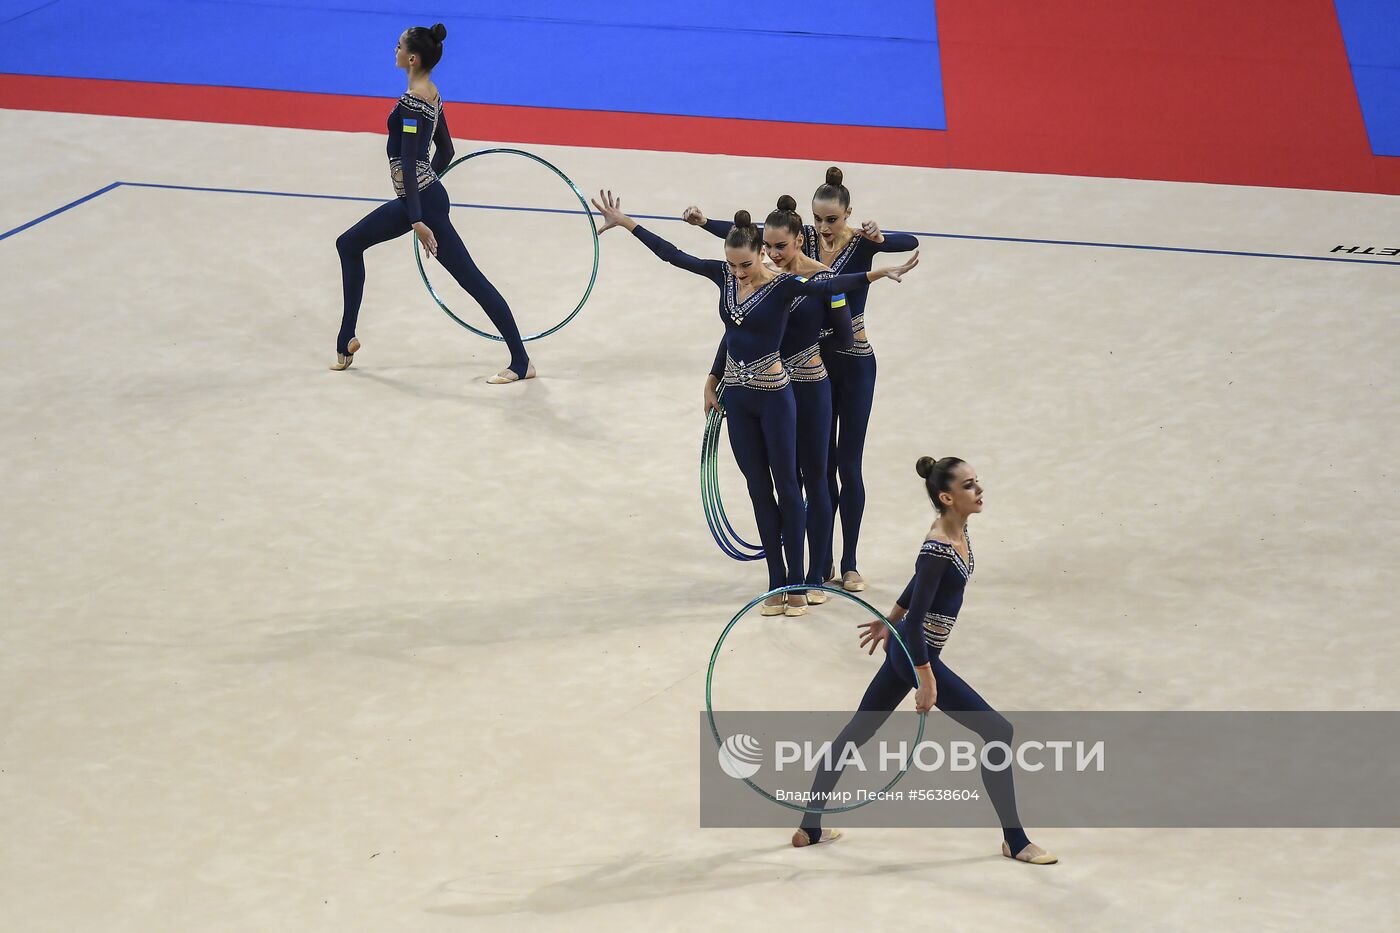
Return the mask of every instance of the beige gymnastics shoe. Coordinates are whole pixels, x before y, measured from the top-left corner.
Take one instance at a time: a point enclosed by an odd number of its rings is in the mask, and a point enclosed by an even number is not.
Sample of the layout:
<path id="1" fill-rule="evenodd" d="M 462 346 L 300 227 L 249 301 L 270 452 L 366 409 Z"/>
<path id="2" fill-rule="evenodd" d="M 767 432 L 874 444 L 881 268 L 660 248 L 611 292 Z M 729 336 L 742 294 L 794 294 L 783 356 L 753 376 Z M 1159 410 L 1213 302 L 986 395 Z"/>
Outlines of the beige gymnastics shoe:
<path id="1" fill-rule="evenodd" d="M 853 570 L 842 574 L 841 586 L 848 592 L 857 593 L 866 590 L 866 584 L 861 576 L 858 572 Z"/>
<path id="2" fill-rule="evenodd" d="M 356 338 L 352 338 L 347 346 L 348 353 L 343 354 L 337 353 L 337 362 L 329 366 L 330 371 L 342 371 L 349 368 L 352 363 L 354 354 L 359 350 L 361 346 L 360 341 Z"/>
<path id="3" fill-rule="evenodd" d="M 512 370 L 508 368 L 485 380 L 487 383 L 495 385 L 512 383 L 522 381 L 522 377 L 519 376 Z M 533 363 L 528 365 L 524 380 L 533 379 L 537 377 L 537 372 Z"/>
<path id="4" fill-rule="evenodd" d="M 821 829 L 819 839 L 813 840 L 804 829 L 799 828 L 792 836 L 791 845 L 795 848 L 802 848 L 824 843 L 834 842 L 844 835 L 838 830 L 828 829 Z"/>
<path id="5" fill-rule="evenodd" d="M 1048 865 L 1057 863 L 1058 859 L 1055 855 L 1048 853 L 1033 843 L 1029 844 L 1018 853 L 1013 856 L 1007 843 L 1003 841 L 1001 849 L 1003 856 L 1034 865 Z"/>
<path id="6" fill-rule="evenodd" d="M 779 601 L 775 603 L 766 600 L 761 604 L 760 613 L 761 616 L 771 616 L 784 615 L 786 612 L 786 598 L 784 594 L 780 594 L 775 598 Z"/>

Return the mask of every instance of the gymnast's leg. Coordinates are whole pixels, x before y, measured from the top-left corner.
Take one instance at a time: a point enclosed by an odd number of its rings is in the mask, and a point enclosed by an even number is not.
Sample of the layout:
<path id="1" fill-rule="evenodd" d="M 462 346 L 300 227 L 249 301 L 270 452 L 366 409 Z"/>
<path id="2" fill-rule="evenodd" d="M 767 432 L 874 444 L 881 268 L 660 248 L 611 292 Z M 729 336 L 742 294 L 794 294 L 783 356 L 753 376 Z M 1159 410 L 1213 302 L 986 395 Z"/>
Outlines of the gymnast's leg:
<path id="1" fill-rule="evenodd" d="M 518 328 L 508 305 L 499 292 L 478 268 L 450 220 L 448 197 L 440 182 L 424 190 L 422 197 L 424 221 L 433 232 L 438 242 L 437 258 L 459 284 L 483 309 L 504 340 L 511 353 L 509 369 L 516 379 L 500 374 L 499 382 L 511 382 L 530 377 L 530 361 Z"/>
<path id="2" fill-rule="evenodd" d="M 401 236 L 411 229 L 406 210 L 400 200 L 394 200 L 381 205 L 340 236 L 336 242 L 341 264 L 344 301 L 343 317 L 337 340 L 337 353 L 343 357 L 353 353 L 348 344 L 354 339 L 365 279 L 364 252 L 370 247 Z M 345 369 L 350 363 L 342 359 L 343 364 L 333 368 Z"/>
<path id="3" fill-rule="evenodd" d="M 909 681 L 899 674 L 888 655 L 868 686 L 855 715 L 832 743 L 830 762 L 840 761 L 845 746 L 852 743 L 859 747 L 871 739 L 913 688 Z M 821 813 L 808 813 L 804 817 L 801 827 L 793 836 L 793 846 L 801 847 L 835 837 L 830 832 L 822 838 Z M 833 790 L 840 777 L 840 772 L 834 769 L 823 769 L 818 771 L 813 781 L 810 807 L 817 809 L 824 808 L 825 796 Z"/>
<path id="4" fill-rule="evenodd" d="M 955 673 L 938 657 L 931 661 L 937 692 L 935 706 L 957 722 L 976 732 L 984 743 L 999 741 L 1010 747 L 1014 732 L 1011 723 L 993 709 L 977 692 Z M 996 770 L 988 769 L 984 763 L 981 769 L 983 780 L 1002 826 L 1006 852 L 1012 857 L 1023 855 L 1021 860 L 1030 861 L 1026 856 L 1044 855 L 1043 851 L 1033 846 L 1022 828 L 1016 805 L 1012 767 Z"/>
<path id="5" fill-rule="evenodd" d="M 840 568 L 844 580 L 848 574 L 857 574 L 857 550 L 866 497 L 862 466 L 865 441 L 871 413 L 876 379 L 876 364 L 874 355 L 858 356 L 844 355 L 838 366 L 842 371 L 840 395 L 834 401 L 840 436 L 834 437 L 836 454 L 835 469 L 840 479 L 839 510 L 843 538 Z"/>
<path id="6" fill-rule="evenodd" d="M 761 421 L 765 391 L 731 386 L 725 392 L 725 419 L 732 449 L 737 463 L 745 478 L 769 572 L 769 590 L 786 585 L 786 571 L 781 540 L 782 516 L 773 496 L 772 476 Z M 776 605 L 783 605 L 780 597 Z"/>
<path id="7" fill-rule="evenodd" d="M 826 579 L 824 575 L 831 562 L 833 518 L 827 472 L 832 411 L 830 381 L 825 379 L 815 382 L 794 382 L 792 386 L 797 404 L 797 429 L 796 434 L 798 465 L 802 486 L 807 496 L 806 523 L 809 559 L 805 581 L 811 585 L 819 585 Z"/>
<path id="8" fill-rule="evenodd" d="M 796 426 L 796 402 L 790 386 L 780 390 L 763 392 L 765 396 L 761 425 L 782 525 L 782 544 L 786 560 L 786 575 L 784 585 L 801 586 L 804 582 L 803 565 L 806 516 L 797 475 Z M 801 615 L 805 610 L 805 595 L 795 591 L 788 594 L 789 615 Z"/>

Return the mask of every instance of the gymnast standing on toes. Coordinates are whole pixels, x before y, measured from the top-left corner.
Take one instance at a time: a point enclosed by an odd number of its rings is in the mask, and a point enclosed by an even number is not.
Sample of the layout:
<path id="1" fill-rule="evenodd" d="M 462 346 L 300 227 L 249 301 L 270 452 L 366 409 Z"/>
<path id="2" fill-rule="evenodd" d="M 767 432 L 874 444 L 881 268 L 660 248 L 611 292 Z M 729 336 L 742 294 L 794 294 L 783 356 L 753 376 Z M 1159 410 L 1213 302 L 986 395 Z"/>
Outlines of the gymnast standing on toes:
<path id="1" fill-rule="evenodd" d="M 870 739 L 911 690 L 915 690 L 915 709 L 922 714 L 936 707 L 955 721 L 977 732 L 984 742 L 1001 741 L 1010 746 L 1013 726 L 941 660 L 940 654 L 955 623 L 975 562 L 967 529 L 969 515 L 982 512 L 984 490 L 971 466 L 959 459 L 921 457 L 915 467 L 938 514 L 916 559 L 914 576 L 889 616 L 908 652 L 890 650 L 888 630 L 881 620 L 862 624 L 861 646 L 873 654 L 877 646 L 884 646 L 886 656 L 861 700 L 858 713 L 832 743 L 833 760 L 840 760 L 849 742 L 859 747 Z M 983 765 L 982 777 L 1003 828 L 1002 855 L 1037 865 L 1053 864 L 1058 859 L 1028 840 L 1017 814 L 1012 769 L 992 770 Z M 792 845 L 799 848 L 840 838 L 840 832 L 821 829 L 819 813 L 809 813 L 793 836 Z M 840 778 L 837 770 L 820 770 L 813 781 L 813 800 L 824 800 Z"/>
<path id="2" fill-rule="evenodd" d="M 658 257 L 675 266 L 707 278 L 720 288 L 719 311 L 726 328 L 727 356 L 724 375 L 729 439 L 749 490 L 769 571 L 769 588 L 803 585 L 804 510 L 796 473 L 796 410 L 788 374 L 781 361 L 779 349 L 792 302 L 811 294 L 829 301 L 831 295 L 862 290 L 883 277 L 897 281 L 918 263 L 917 253 L 901 266 L 857 274 L 812 279 L 769 270 L 762 262 L 760 233 L 746 211 L 740 211 L 725 242 L 726 261 L 704 260 L 688 255 L 636 223 L 623 212 L 611 192 L 602 192 L 593 204 L 606 221 L 600 233 L 617 225 L 628 229 Z M 806 599 L 796 591 L 765 601 L 764 614 L 804 613 Z"/>
<path id="3" fill-rule="evenodd" d="M 847 297 L 841 293 L 826 301 L 810 296 L 799 299 L 791 309 L 780 349 L 784 366 L 790 374 L 796 406 L 796 441 L 799 477 L 806 496 L 807 537 L 809 560 L 805 582 L 815 587 L 823 582 L 825 563 L 830 561 L 833 518 L 827 475 L 827 462 L 832 416 L 831 388 L 818 343 L 822 332 L 833 335 L 828 342 L 841 346 L 852 346 L 854 339 Z M 796 213 L 796 200 L 786 194 L 778 199 L 777 208 L 769 214 L 761 231 L 768 259 L 778 271 L 817 278 L 833 274 L 826 267 L 805 255 L 802 217 Z M 716 393 L 723 376 L 726 353 L 726 338 L 721 338 L 719 349 L 705 385 L 705 410 L 721 410 Z M 697 207 L 688 207 L 682 218 L 720 237 L 726 237 L 733 224 L 707 220 Z M 824 591 L 808 591 L 807 601 L 814 605 L 828 600 Z"/>
<path id="4" fill-rule="evenodd" d="M 503 384 L 536 377 L 508 303 L 477 267 L 449 219 L 449 196 L 437 176 L 451 163 L 454 151 L 439 92 L 429 77 L 442 55 L 446 27 L 439 23 L 430 28 L 413 26 L 400 36 L 395 52 L 395 66 L 407 70 L 409 89 L 398 101 L 388 120 L 388 153 L 391 178 L 398 198 L 380 206 L 339 237 L 336 244 L 341 260 L 344 297 L 343 319 L 337 339 L 337 361 L 330 369 L 347 370 L 361 345 L 355 334 L 365 277 L 364 253 L 369 247 L 397 238 L 413 229 L 422 245 L 483 308 L 511 351 L 510 367 L 487 380 L 491 384 Z M 430 161 L 429 153 L 432 142 L 438 146 Z"/>
<path id="5" fill-rule="evenodd" d="M 842 551 L 840 561 L 840 585 L 850 592 L 862 592 L 866 586 L 857 569 L 857 550 L 866 497 L 862 471 L 864 445 L 872 407 L 877 365 L 864 328 L 865 293 L 850 295 L 850 307 L 855 335 L 854 346 L 844 347 L 830 337 L 824 339 L 821 348 L 831 382 L 834 413 L 828 467 L 830 494 L 834 510 L 839 513 L 842 532 Z M 869 270 L 876 253 L 915 251 L 919 245 L 915 236 L 883 233 L 873 221 L 864 222 L 858 231 L 847 224 L 851 215 L 850 196 L 839 167 L 828 168 L 825 183 L 815 190 L 811 204 L 815 225 L 804 228 L 806 253 L 839 274 Z M 831 554 L 827 554 L 821 568 L 836 583 Z"/>

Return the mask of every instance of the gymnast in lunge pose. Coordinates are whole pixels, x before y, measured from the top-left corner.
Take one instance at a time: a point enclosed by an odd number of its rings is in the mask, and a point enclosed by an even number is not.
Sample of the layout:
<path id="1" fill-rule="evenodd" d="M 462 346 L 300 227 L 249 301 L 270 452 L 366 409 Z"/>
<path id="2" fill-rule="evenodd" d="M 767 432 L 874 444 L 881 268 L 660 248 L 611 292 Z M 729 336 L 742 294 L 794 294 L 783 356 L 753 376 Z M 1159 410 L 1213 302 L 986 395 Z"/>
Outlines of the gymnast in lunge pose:
<path id="1" fill-rule="evenodd" d="M 413 26 L 400 36 L 395 52 L 395 65 L 408 73 L 408 90 L 398 101 L 388 120 L 388 158 L 397 198 L 378 207 L 336 240 L 342 268 L 344 299 L 343 317 L 337 340 L 337 360 L 331 370 L 347 370 L 361 344 L 355 333 L 365 278 L 364 253 L 369 247 L 397 238 L 412 229 L 424 247 L 483 308 L 511 351 L 511 365 L 486 381 L 502 385 L 536 376 L 508 304 L 475 264 L 449 218 L 449 197 L 438 176 L 451 162 L 455 152 L 442 108 L 441 96 L 431 80 L 431 72 L 441 58 L 447 30 L 440 22 L 431 28 Z M 429 160 L 430 144 L 436 143 L 436 151 Z"/>
<path id="2" fill-rule="evenodd" d="M 725 242 L 726 261 L 703 260 L 689 255 L 637 224 L 620 209 L 620 201 L 607 191 L 592 203 L 606 221 L 600 233 L 617 225 L 628 229 L 658 257 L 675 266 L 707 278 L 720 288 L 719 312 L 726 328 L 725 396 L 729 439 L 749 490 L 769 571 L 769 588 L 804 585 L 803 560 L 804 510 L 797 478 L 795 401 L 779 350 L 793 301 L 809 294 L 829 301 L 832 295 L 860 291 L 884 277 L 897 282 L 918 263 L 917 253 L 901 266 L 855 274 L 814 279 L 768 270 L 761 258 L 762 237 L 746 211 L 739 211 Z M 807 600 L 797 591 L 765 601 L 764 614 L 805 614 Z"/>
<path id="3" fill-rule="evenodd" d="M 840 760 L 848 742 L 860 746 L 870 739 L 911 690 L 915 690 L 915 708 L 922 714 L 935 707 L 979 734 L 984 742 L 1011 742 L 1012 725 L 942 661 L 940 655 L 955 623 L 975 563 L 967 527 L 969 515 L 982 512 L 984 489 L 971 466 L 959 459 L 921 457 L 915 467 L 938 514 L 916 559 L 914 576 L 889 616 L 910 656 L 889 647 L 889 631 L 881 620 L 862 624 L 861 644 L 870 654 L 883 645 L 886 656 L 861 700 L 859 712 L 832 743 L 833 760 Z M 1002 855 L 1038 865 L 1052 864 L 1058 859 L 1030 841 L 1021 826 L 1016 807 L 1012 769 L 992 770 L 983 765 L 982 777 L 1003 828 Z M 792 845 L 799 848 L 835 840 L 841 833 L 820 827 L 820 813 L 809 813 L 792 838 Z M 839 779 L 839 770 L 819 770 L 812 786 L 813 801 L 824 801 Z"/>
<path id="4" fill-rule="evenodd" d="M 828 345 L 852 347 L 854 339 L 847 296 L 839 293 L 828 301 L 804 296 L 792 307 L 780 349 L 784 366 L 789 372 L 796 405 L 796 441 L 799 477 L 806 496 L 808 556 L 806 583 L 816 586 L 822 583 L 832 550 L 833 517 L 827 473 L 832 415 L 831 389 L 818 340 L 828 334 Z M 825 266 L 805 254 L 803 224 L 792 196 L 779 197 L 776 209 L 769 214 L 761 231 L 768 259 L 779 272 L 818 277 L 832 274 Z M 705 410 L 720 410 L 717 391 L 723 376 L 727 342 L 723 337 L 705 386 Z M 733 225 L 727 222 L 707 221 L 699 208 L 691 206 L 682 217 L 723 239 Z M 825 602 L 828 596 L 818 589 L 807 592 L 807 601 L 813 605 Z"/>

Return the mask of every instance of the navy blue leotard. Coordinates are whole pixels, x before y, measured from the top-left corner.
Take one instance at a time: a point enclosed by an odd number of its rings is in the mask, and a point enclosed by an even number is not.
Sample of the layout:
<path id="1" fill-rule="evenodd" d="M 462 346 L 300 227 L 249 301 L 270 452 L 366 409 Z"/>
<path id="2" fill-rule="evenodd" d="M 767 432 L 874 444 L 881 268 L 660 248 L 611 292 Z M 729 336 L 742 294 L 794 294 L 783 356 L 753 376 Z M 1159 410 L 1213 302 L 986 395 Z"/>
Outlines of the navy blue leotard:
<path id="1" fill-rule="evenodd" d="M 852 346 L 842 347 L 839 333 L 823 337 L 821 349 L 831 381 L 833 414 L 828 463 L 828 479 L 833 506 L 840 514 L 842 533 L 841 574 L 857 570 L 857 550 L 866 497 L 862 467 L 864 445 L 872 407 L 877 365 L 868 339 L 860 338 Z M 818 234 L 813 226 L 805 225 L 805 253 L 839 273 L 869 272 L 876 254 L 884 252 L 903 252 L 918 249 L 918 240 L 911 235 L 885 233 L 883 241 L 877 244 L 857 231 L 848 244 L 828 264 L 821 258 Z M 858 333 L 863 330 L 867 295 L 853 295 L 849 299 L 853 329 Z M 826 568 L 834 562 L 827 559 Z"/>
<path id="2" fill-rule="evenodd" d="M 799 479 L 806 495 L 808 556 L 806 582 L 814 585 L 822 583 L 831 561 L 834 518 L 828 475 L 828 462 L 833 412 L 831 385 L 818 343 L 826 333 L 826 343 L 849 347 L 854 344 L 849 300 L 845 294 L 836 294 L 828 302 L 812 297 L 801 298 L 790 311 L 788 324 L 780 349 L 784 365 L 790 373 L 796 406 L 796 439 Z M 723 238 L 734 225 L 730 222 L 710 220 L 703 226 L 706 231 Z M 727 344 L 722 336 L 711 372 L 716 377 L 722 376 Z M 814 277 L 834 274 L 819 271 Z"/>
<path id="3" fill-rule="evenodd" d="M 856 715 L 833 742 L 833 760 L 840 760 L 842 750 L 850 742 L 859 747 L 868 741 L 917 684 L 917 675 L 910 665 L 930 664 L 936 687 L 935 707 L 977 733 L 984 742 L 1001 741 L 1011 744 L 1012 725 L 942 661 L 941 655 L 962 606 L 966 586 L 975 568 L 975 557 L 965 528 L 966 561 L 950 543 L 933 540 L 924 541 L 915 563 L 915 573 L 897 602 L 908 611 L 896 628 L 911 657 L 886 641 L 886 656 L 867 688 Z M 1012 769 L 994 770 L 982 767 L 982 777 L 1002 825 L 1004 838 L 1014 855 L 1030 844 L 1017 813 Z M 823 801 L 839 779 L 839 770 L 819 770 L 813 782 L 814 801 Z M 820 834 L 821 814 L 807 814 L 801 826 L 813 840 Z"/>
<path id="4" fill-rule="evenodd" d="M 433 104 L 407 93 L 398 100 L 388 119 L 387 156 L 396 199 L 380 206 L 339 237 L 336 244 L 341 260 L 344 301 L 342 323 L 337 339 L 337 353 L 346 353 L 349 341 L 355 336 L 365 277 L 364 254 L 369 247 L 400 237 L 421 220 L 433 232 L 438 244 L 437 259 L 470 296 L 481 305 L 511 351 L 510 368 L 523 378 L 529 361 L 520 333 L 507 302 L 479 270 L 449 219 L 449 196 L 437 176 L 451 163 L 454 149 L 440 100 Z M 433 142 L 437 150 L 429 155 Z"/>
<path id="5" fill-rule="evenodd" d="M 806 519 L 797 475 L 796 404 L 787 369 L 769 373 L 781 359 L 780 349 L 794 302 L 809 295 L 829 304 L 832 294 L 863 292 L 869 283 L 865 274 L 811 278 L 780 274 L 740 301 L 738 294 L 739 285 L 725 261 L 698 259 L 638 225 L 633 234 L 664 261 L 711 280 L 720 289 L 719 312 L 725 327 L 725 408 L 730 442 L 748 488 L 768 565 L 770 587 L 804 584 L 803 541 Z"/>

